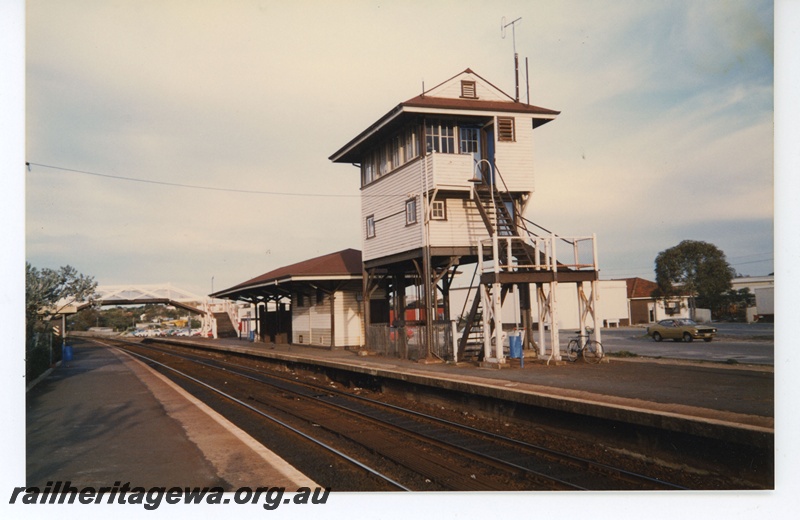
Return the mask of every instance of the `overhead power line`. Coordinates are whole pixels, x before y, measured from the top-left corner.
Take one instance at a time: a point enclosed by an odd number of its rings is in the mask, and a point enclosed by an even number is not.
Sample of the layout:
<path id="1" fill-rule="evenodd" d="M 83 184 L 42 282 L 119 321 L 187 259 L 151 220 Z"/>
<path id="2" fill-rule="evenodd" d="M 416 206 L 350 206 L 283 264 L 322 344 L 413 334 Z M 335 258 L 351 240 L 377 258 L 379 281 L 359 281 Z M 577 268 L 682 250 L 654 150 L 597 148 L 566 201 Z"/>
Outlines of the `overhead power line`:
<path id="1" fill-rule="evenodd" d="M 105 178 L 165 186 L 196 189 L 211 191 L 239 193 L 280 196 L 314 197 L 335 198 L 357 198 L 362 195 L 353 195 L 322 193 L 309 193 L 287 192 L 265 191 L 261 190 L 228 188 L 161 181 L 107 174 L 43 164 L 32 162 L 25 162 L 28 170 L 33 166 Z"/>
<path id="2" fill-rule="evenodd" d="M 740 265 L 751 264 L 767 262 L 772 262 L 773 258 L 772 257 L 765 259 L 761 260 L 757 260 L 742 262 L 735 262 L 731 264 L 735 266 Z"/>

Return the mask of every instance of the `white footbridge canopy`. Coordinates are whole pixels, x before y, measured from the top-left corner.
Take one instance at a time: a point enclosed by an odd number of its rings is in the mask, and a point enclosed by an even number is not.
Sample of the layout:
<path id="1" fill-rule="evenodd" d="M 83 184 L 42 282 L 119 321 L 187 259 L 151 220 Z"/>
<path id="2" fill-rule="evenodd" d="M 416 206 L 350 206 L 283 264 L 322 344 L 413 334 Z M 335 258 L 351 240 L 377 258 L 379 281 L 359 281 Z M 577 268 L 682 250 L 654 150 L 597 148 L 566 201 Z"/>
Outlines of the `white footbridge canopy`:
<path id="1" fill-rule="evenodd" d="M 197 295 L 175 287 L 170 284 L 151 284 L 149 285 L 99 285 L 96 290 L 97 297 L 93 303 L 101 305 L 143 305 L 149 303 L 159 303 L 172 305 L 200 314 L 205 313 L 204 307 L 207 297 Z"/>

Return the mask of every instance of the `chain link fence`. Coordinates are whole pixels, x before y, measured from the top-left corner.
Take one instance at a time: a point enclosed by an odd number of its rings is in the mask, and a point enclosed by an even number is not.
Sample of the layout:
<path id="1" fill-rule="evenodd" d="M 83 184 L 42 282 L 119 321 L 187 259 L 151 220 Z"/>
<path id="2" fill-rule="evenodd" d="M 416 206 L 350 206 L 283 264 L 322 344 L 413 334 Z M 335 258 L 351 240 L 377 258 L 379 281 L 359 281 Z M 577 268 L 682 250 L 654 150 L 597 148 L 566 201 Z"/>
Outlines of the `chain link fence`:
<path id="1" fill-rule="evenodd" d="M 388 324 L 371 324 L 367 329 L 366 347 L 368 351 L 380 355 L 415 361 L 428 357 L 427 338 L 427 325 L 408 325 L 397 327 L 393 327 Z M 433 324 L 432 342 L 430 352 L 433 357 L 449 362 L 455 360 L 453 330 L 453 322 L 447 321 L 440 321 Z"/>

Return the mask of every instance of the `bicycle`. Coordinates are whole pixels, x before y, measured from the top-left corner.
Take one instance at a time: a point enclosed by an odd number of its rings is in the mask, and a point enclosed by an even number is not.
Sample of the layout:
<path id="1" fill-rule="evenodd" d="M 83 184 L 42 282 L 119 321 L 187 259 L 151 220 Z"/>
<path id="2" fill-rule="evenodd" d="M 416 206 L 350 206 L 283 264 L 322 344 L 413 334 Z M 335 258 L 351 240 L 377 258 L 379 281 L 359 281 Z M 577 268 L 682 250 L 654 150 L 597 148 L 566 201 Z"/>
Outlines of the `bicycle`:
<path id="1" fill-rule="evenodd" d="M 577 336 L 570 339 L 567 348 L 567 357 L 570 362 L 575 362 L 580 354 L 587 363 L 596 364 L 600 362 L 604 355 L 602 343 L 588 338 L 594 329 L 587 328 L 586 331 L 587 335 L 585 341 L 581 347 L 581 342 L 583 338 L 580 331 L 576 331 Z"/>

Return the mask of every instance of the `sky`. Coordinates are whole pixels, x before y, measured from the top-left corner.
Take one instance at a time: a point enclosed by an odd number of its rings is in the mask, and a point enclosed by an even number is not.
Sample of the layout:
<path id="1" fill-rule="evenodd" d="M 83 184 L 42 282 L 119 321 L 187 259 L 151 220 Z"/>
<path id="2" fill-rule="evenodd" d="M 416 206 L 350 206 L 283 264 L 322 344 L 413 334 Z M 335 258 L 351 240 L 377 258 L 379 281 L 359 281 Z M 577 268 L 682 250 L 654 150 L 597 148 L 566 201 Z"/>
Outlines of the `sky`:
<path id="1" fill-rule="evenodd" d="M 346 248 L 361 248 L 358 169 L 330 162 L 327 157 L 393 107 L 469 67 L 506 92 L 514 93 L 513 52 L 528 62 L 528 85 L 522 72 L 522 99 L 561 112 L 559 118 L 535 131 L 534 173 L 536 190 L 526 217 L 566 237 L 597 233 L 601 274 L 604 279 L 637 276 L 652 279 L 655 255 L 685 239 L 707 241 L 721 248 L 737 271 L 747 276 L 773 273 L 773 133 L 774 13 L 771 1 L 537 1 L 457 2 L 446 1 L 344 2 L 30 0 L 26 12 L 26 161 L 32 164 L 25 174 L 26 259 L 37 268 L 71 265 L 104 285 L 169 283 L 204 296 L 282 266 Z M 502 34 L 501 24 L 522 18 Z"/>

